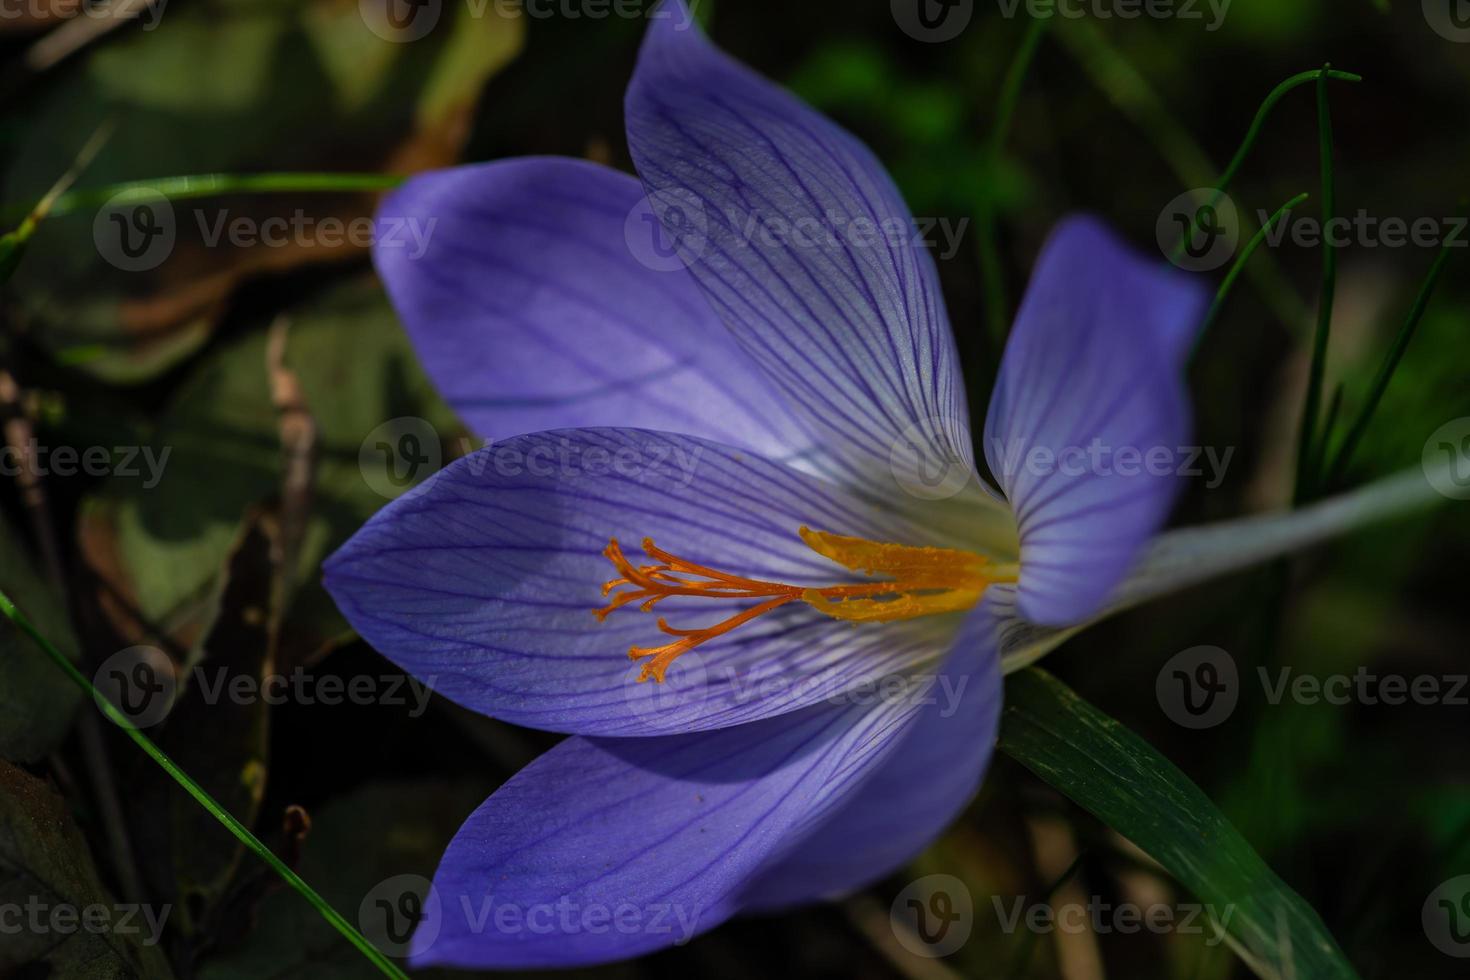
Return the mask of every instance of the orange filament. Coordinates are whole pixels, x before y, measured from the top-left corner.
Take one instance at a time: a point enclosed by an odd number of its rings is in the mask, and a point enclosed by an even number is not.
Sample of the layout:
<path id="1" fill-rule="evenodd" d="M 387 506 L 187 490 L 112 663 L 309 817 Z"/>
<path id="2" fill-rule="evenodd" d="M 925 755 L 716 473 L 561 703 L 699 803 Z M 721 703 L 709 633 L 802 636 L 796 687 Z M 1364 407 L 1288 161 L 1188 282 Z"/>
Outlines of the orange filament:
<path id="1" fill-rule="evenodd" d="M 991 583 L 1016 581 L 1016 565 L 993 565 L 987 557 L 962 550 L 907 546 L 821 532 L 802 527 L 799 534 L 810 549 L 853 572 L 887 576 L 880 581 L 813 588 L 746 578 L 693 563 L 656 547 L 651 537 L 643 539 L 642 549 L 655 563 L 634 567 L 613 538 L 603 553 L 622 577 L 604 583 L 601 593 L 612 600 L 594 613 L 601 622 L 617 609 L 635 603 L 646 613 L 670 595 L 732 600 L 762 600 L 714 625 L 698 629 L 676 629 L 660 616 L 657 628 L 676 639 L 659 647 L 630 647 L 630 660 L 646 659 L 638 680 L 662 682 L 669 666 L 681 655 L 791 602 L 801 601 L 831 617 L 851 622 L 889 622 L 967 610 L 975 605 Z"/>

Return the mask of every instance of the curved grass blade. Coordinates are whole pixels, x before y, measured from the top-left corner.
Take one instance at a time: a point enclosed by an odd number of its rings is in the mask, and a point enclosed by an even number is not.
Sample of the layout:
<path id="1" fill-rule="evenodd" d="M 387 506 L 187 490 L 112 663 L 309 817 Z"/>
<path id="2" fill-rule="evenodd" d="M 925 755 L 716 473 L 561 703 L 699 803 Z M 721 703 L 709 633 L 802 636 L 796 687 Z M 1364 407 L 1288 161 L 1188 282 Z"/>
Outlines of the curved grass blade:
<path id="1" fill-rule="evenodd" d="M 1265 222 L 1238 256 L 1218 290 L 1199 330 L 1195 342 L 1197 347 L 1222 309 L 1240 275 L 1255 252 L 1266 239 L 1272 230 L 1290 211 L 1309 197 L 1309 193 L 1303 192 L 1286 202 Z"/>
<path id="2" fill-rule="evenodd" d="M 1354 980 L 1356 974 L 1312 907 L 1277 877 L 1205 794 L 1157 751 L 1041 669 L 1030 668 L 1007 679 L 999 748 L 1151 856 L 1214 912 L 1225 941 L 1257 976 L 1271 980 Z"/>
<path id="3" fill-rule="evenodd" d="M 1299 86 L 1315 81 L 1325 87 L 1325 80 L 1362 81 L 1361 75 L 1332 69 L 1328 66 L 1322 69 L 1306 71 L 1290 77 L 1278 85 L 1263 101 L 1239 148 L 1216 185 L 1221 193 L 1225 192 L 1238 174 L 1276 104 L 1288 93 Z"/>
<path id="4" fill-rule="evenodd" d="M 1323 74 L 1320 69 L 1296 74 L 1276 86 L 1261 105 L 1242 144 L 1223 173 L 1217 171 L 1201 147 L 1143 75 L 1116 49 L 1096 24 L 1084 19 L 1056 28 L 1055 35 L 1097 87 L 1118 110 L 1149 136 L 1156 149 L 1185 187 L 1218 187 L 1223 191 L 1242 166 L 1273 108 L 1287 93 Z M 1273 313 L 1292 336 L 1301 335 L 1307 310 L 1299 294 L 1268 255 L 1249 269 L 1250 279 Z M 1326 74 L 1330 80 L 1361 82 L 1361 75 L 1335 70 Z"/>

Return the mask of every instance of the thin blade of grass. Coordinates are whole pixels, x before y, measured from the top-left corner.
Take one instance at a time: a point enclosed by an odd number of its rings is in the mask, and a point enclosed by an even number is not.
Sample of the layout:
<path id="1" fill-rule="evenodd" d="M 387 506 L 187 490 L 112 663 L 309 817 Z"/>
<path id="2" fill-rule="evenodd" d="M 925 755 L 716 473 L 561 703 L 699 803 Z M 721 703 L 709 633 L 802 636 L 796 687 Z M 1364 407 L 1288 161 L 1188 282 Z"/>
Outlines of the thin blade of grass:
<path id="1" fill-rule="evenodd" d="M 1334 485 L 1344 475 L 1354 453 L 1365 434 L 1423 318 L 1438 282 L 1451 254 L 1451 249 L 1459 244 L 1452 240 L 1444 244 L 1421 285 L 1415 300 L 1391 347 L 1380 366 L 1368 393 L 1367 399 L 1352 423 L 1328 470 L 1324 485 Z"/>
<path id="2" fill-rule="evenodd" d="M 992 175 L 998 167 L 1024 81 L 1040 43 L 1050 23 L 1050 18 L 1037 18 L 1032 20 L 1015 55 L 1008 68 L 997 103 L 995 116 L 987 143 L 987 155 Z M 1009 304 L 996 238 L 996 216 L 993 202 L 987 200 L 978 217 L 978 241 L 989 331 L 997 350 L 1003 346 L 1010 322 Z"/>
<path id="3" fill-rule="evenodd" d="M 1324 232 L 1322 239 L 1323 264 L 1316 329 L 1314 333 L 1307 391 L 1298 441 L 1298 456 L 1294 499 L 1298 505 L 1315 492 L 1318 482 L 1321 454 L 1319 439 L 1325 443 L 1326 433 L 1319 434 L 1322 395 L 1325 377 L 1325 362 L 1330 340 L 1337 271 L 1337 256 L 1330 229 L 1335 216 L 1335 183 L 1332 130 L 1327 88 L 1329 64 L 1319 74 L 1317 88 L 1319 147 L 1321 163 L 1322 222 Z"/>
<path id="4" fill-rule="evenodd" d="M 1275 226 L 1294 208 L 1309 198 L 1309 194 L 1304 192 L 1289 200 L 1279 208 L 1256 233 L 1234 262 L 1218 290 L 1202 324 L 1196 339 L 1196 348 L 1210 327 L 1218 316 L 1231 293 L 1235 284 L 1254 253 L 1265 240 Z"/>

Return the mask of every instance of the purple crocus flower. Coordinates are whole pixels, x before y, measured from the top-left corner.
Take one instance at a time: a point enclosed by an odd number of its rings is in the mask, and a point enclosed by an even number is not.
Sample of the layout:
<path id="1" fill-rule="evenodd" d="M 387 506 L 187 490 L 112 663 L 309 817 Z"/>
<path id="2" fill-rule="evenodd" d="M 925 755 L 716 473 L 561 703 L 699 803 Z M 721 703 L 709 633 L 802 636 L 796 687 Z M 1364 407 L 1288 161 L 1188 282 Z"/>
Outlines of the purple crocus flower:
<path id="1" fill-rule="evenodd" d="M 460 828 L 433 881 L 440 911 L 415 939 L 413 962 L 471 967 L 543 967 L 613 961 L 683 940 L 738 913 L 780 908 L 853 890 L 902 866 L 944 829 L 976 791 L 996 739 L 1001 687 L 997 617 L 1067 628 L 1098 615 L 1166 518 L 1179 480 L 1155 455 L 1182 446 L 1191 428 L 1181 366 L 1203 309 L 1197 289 L 1127 250 L 1093 219 L 1066 220 L 1044 248 L 1016 320 L 985 421 L 982 444 L 1001 490 L 986 488 L 972 465 L 964 386 L 932 259 L 913 237 L 882 233 L 914 222 L 881 164 L 851 135 L 714 48 L 680 16 L 654 17 L 626 98 L 628 140 L 641 180 L 576 159 L 515 159 L 416 177 L 384 204 L 384 220 L 437 221 L 423 257 L 379 247 L 378 267 L 428 372 L 468 425 L 496 444 L 460 460 L 374 517 L 327 565 L 326 584 L 355 629 L 389 658 L 460 705 L 517 724 L 571 735 L 496 791 Z M 647 214 L 658 217 L 673 249 L 650 256 L 631 246 Z"/>

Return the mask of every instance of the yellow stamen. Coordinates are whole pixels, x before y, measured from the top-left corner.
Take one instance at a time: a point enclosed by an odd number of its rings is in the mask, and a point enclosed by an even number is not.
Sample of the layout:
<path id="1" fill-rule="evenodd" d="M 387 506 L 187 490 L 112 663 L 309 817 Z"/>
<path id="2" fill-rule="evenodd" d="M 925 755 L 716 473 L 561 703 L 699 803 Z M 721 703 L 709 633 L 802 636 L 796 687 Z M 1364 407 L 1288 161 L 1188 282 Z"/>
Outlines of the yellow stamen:
<path id="1" fill-rule="evenodd" d="M 612 600 L 594 613 L 601 622 L 618 609 L 634 603 L 645 613 L 670 596 L 761 601 L 712 626 L 696 629 L 675 629 L 662 616 L 656 624 L 662 632 L 678 639 L 661 647 L 630 647 L 631 660 L 646 659 L 638 680 L 662 682 L 668 668 L 680 655 L 789 603 L 800 601 L 835 619 L 853 622 L 888 622 L 968 610 L 977 604 L 990 583 L 1016 581 L 1017 565 L 996 565 L 984 556 L 963 550 L 909 546 L 837 535 L 801 527 L 799 535 L 811 550 L 854 572 L 886 576 L 885 580 L 814 588 L 747 578 L 699 565 L 656 547 L 651 537 L 643 539 L 642 549 L 655 562 L 635 567 L 624 554 L 617 540 L 613 538 L 603 553 L 622 577 L 604 583 L 601 593 Z"/>

